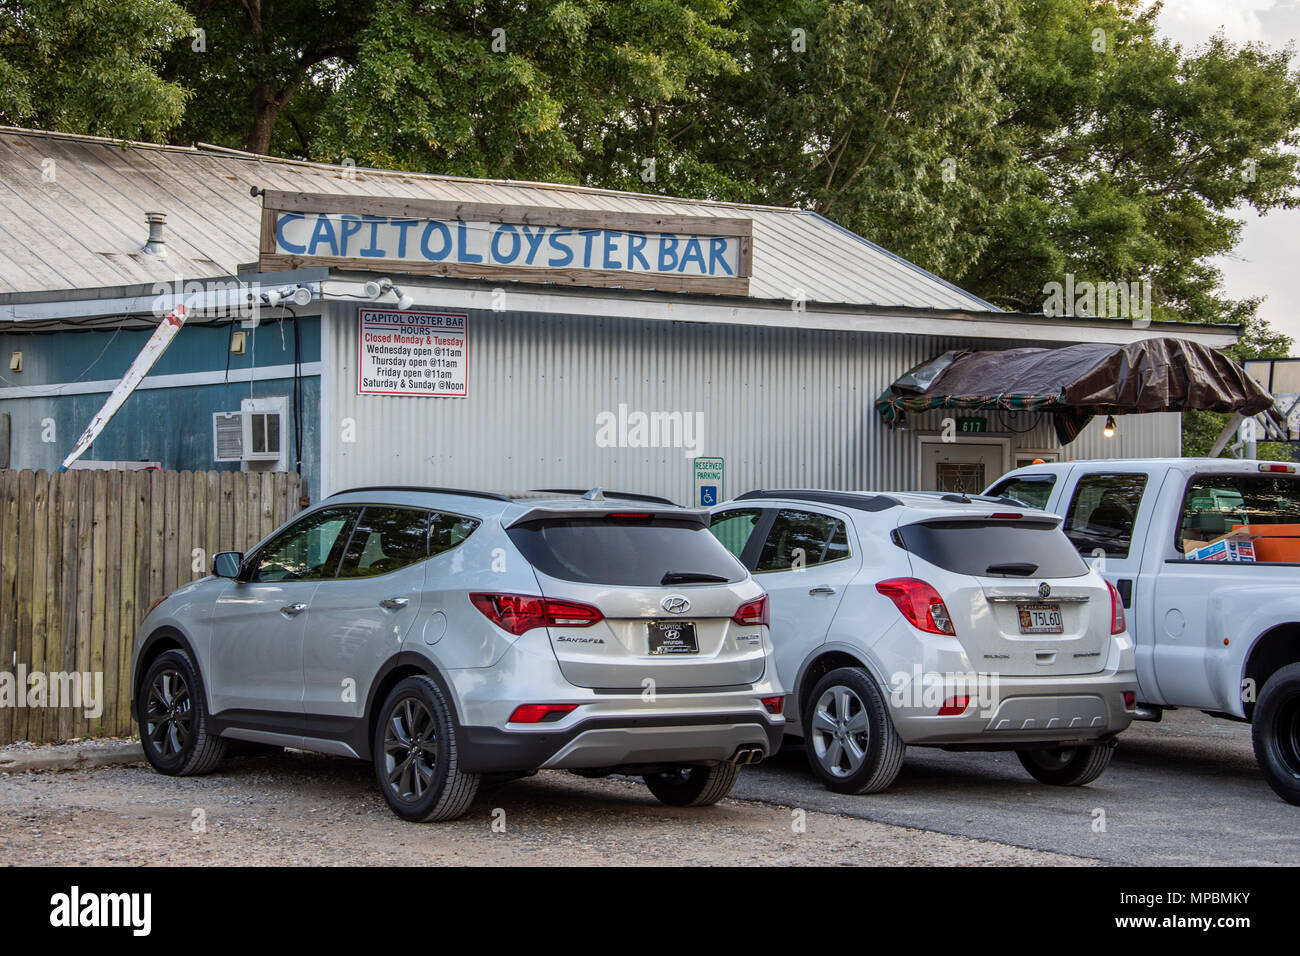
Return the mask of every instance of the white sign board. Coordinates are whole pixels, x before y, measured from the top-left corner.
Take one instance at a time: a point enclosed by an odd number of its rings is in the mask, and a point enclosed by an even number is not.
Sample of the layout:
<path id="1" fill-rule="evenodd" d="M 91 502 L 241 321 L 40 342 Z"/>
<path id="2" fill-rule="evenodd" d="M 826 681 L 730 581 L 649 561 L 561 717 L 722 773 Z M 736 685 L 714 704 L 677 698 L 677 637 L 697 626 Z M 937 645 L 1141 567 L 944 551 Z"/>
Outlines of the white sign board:
<path id="1" fill-rule="evenodd" d="M 720 457 L 697 457 L 693 460 L 694 482 L 694 503 L 696 507 L 707 508 L 719 504 L 725 500 L 724 489 L 724 459 Z"/>
<path id="2" fill-rule="evenodd" d="M 359 394 L 378 395 L 465 397 L 468 393 L 468 316 L 464 313 L 425 311 L 394 311 L 361 309 L 360 314 L 358 384 Z"/>

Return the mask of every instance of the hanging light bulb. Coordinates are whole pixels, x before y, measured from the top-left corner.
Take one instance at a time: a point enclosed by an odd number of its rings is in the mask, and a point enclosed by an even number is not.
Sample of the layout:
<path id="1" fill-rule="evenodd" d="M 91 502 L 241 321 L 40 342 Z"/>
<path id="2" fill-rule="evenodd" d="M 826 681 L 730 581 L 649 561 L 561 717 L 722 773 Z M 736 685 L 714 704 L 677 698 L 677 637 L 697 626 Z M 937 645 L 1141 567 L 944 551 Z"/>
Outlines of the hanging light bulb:
<path id="1" fill-rule="evenodd" d="M 1107 417 L 1103 430 L 1104 437 L 1109 438 L 1113 438 L 1116 430 L 1116 422 L 1114 416 L 1112 415 Z"/>

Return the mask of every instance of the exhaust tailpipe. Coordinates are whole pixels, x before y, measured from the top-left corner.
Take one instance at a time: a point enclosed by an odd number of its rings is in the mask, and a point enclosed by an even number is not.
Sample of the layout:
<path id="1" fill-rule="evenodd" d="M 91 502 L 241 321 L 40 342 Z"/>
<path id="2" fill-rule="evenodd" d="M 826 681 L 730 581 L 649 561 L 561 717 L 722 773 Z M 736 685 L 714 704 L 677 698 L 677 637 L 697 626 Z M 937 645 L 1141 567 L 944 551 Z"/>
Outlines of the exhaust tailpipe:
<path id="1" fill-rule="evenodd" d="M 757 763 L 764 759 L 765 754 L 761 748 L 751 747 L 740 747 L 730 761 L 737 766 Z"/>

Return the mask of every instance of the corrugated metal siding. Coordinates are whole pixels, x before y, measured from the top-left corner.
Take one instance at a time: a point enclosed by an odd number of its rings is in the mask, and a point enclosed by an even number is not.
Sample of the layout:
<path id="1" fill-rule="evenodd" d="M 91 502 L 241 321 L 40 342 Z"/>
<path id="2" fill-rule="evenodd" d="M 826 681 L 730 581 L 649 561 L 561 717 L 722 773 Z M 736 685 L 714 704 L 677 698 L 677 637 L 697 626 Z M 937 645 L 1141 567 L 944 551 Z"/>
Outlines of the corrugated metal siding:
<path id="1" fill-rule="evenodd" d="M 709 202 L 545 184 L 463 179 L 305 163 L 224 151 L 113 142 L 94 138 L 0 128 L 0 292 L 102 287 L 231 275 L 239 265 L 257 260 L 261 201 L 250 197 L 249 186 L 314 193 L 430 199 L 752 219 L 754 240 L 751 297 L 788 300 L 800 289 L 808 301 L 984 311 L 994 307 L 822 218 L 801 210 Z M 167 213 L 165 260 L 143 253 L 146 211 Z"/>
<path id="2" fill-rule="evenodd" d="M 379 483 L 433 484 L 477 489 L 518 490 L 527 487 L 592 487 L 660 494 L 686 503 L 693 496 L 692 456 L 724 456 L 727 497 L 758 486 L 809 486 L 885 490 L 918 487 L 919 434 L 940 429 L 941 414 L 931 413 L 900 432 L 883 427 L 872 406 L 877 395 L 904 370 L 945 350 L 973 344 L 958 339 L 557 316 L 537 313 L 470 312 L 468 399 L 364 396 L 357 395 L 358 307 L 338 303 L 326 337 L 325 493 L 356 485 Z M 696 451 L 673 448 L 602 448 L 597 445 L 597 416 L 624 404 L 630 411 L 703 412 L 703 442 Z M 1120 420 L 1125 442 L 1111 446 L 1130 455 L 1140 432 L 1151 439 L 1146 455 L 1170 454 L 1169 432 L 1176 436 L 1176 416 L 1147 416 L 1129 435 L 1131 418 Z M 1012 447 L 1057 448 L 1049 421 L 1041 420 Z M 355 444 L 339 441 L 347 419 L 355 423 Z M 980 348 L 1025 345 L 984 341 Z M 1023 429 L 1031 422 L 1006 420 L 1010 427 Z M 1064 457 L 1083 457 L 1073 446 Z"/>

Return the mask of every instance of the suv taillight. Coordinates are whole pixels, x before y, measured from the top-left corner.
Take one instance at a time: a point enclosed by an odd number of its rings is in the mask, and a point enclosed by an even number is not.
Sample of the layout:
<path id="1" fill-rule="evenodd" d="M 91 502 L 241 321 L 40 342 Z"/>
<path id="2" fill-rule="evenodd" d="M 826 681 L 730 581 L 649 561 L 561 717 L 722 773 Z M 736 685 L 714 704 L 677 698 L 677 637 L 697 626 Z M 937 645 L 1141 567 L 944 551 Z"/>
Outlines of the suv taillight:
<path id="1" fill-rule="evenodd" d="M 768 597 L 765 595 L 760 598 L 742 604 L 731 618 L 735 623 L 748 626 L 759 625 L 766 625 L 770 624 Z"/>
<path id="2" fill-rule="evenodd" d="M 543 626 L 586 627 L 601 621 L 603 616 L 599 609 L 589 605 L 520 594 L 470 593 L 470 599 L 476 608 L 500 628 L 516 636 L 534 628 Z"/>
<path id="3" fill-rule="evenodd" d="M 1111 631 L 1112 635 L 1123 633 L 1126 629 L 1126 620 L 1124 607 L 1122 599 L 1116 587 L 1108 581 L 1107 584 L 1111 599 Z"/>
<path id="4" fill-rule="evenodd" d="M 955 636 L 955 629 L 946 605 L 934 587 L 927 582 L 914 578 L 896 578 L 880 582 L 876 586 L 877 591 L 890 598 L 909 622 L 916 628 L 931 633 Z"/>

